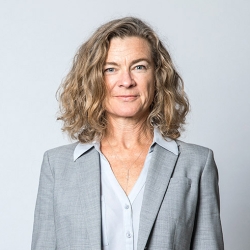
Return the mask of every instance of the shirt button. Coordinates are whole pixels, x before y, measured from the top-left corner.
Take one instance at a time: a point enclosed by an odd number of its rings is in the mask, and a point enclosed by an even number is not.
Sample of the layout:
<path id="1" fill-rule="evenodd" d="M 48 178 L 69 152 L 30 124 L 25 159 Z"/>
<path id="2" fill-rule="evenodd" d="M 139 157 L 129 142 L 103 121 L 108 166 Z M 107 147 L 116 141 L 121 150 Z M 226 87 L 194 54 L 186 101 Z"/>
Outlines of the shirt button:
<path id="1" fill-rule="evenodd" d="M 124 207 L 126 208 L 124 209 L 128 209 L 129 207 L 130 206 L 126 204 Z"/>
<path id="2" fill-rule="evenodd" d="M 126 236 L 129 238 L 131 238 L 131 236 L 130 232 L 127 232 Z"/>

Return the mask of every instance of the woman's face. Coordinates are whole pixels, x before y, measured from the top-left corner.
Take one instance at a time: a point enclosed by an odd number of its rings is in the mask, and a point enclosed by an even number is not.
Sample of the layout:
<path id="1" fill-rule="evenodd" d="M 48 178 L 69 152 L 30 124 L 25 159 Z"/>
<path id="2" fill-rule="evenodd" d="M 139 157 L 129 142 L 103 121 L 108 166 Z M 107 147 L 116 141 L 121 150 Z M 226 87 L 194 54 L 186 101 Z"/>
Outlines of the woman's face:
<path id="1" fill-rule="evenodd" d="M 120 118 L 134 118 L 139 119 L 149 115 L 149 109 L 154 97 L 154 92 L 155 88 L 154 83 L 154 66 L 150 46 L 145 39 L 136 37 L 127 37 L 125 38 L 114 38 L 111 40 L 105 64 L 103 68 L 105 82 L 107 90 L 107 95 L 105 101 L 105 109 L 107 113 L 107 117 Z"/>

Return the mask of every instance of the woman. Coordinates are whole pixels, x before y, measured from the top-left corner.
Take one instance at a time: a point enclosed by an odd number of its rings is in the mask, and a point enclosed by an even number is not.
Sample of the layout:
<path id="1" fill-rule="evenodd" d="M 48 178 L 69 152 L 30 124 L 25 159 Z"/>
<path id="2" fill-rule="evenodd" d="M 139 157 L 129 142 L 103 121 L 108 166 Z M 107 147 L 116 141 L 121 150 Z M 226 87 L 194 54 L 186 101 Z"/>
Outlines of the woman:
<path id="1" fill-rule="evenodd" d="M 223 250 L 223 243 L 219 211 L 219 199 L 217 170 L 211 150 L 196 145 L 188 144 L 177 140 L 189 109 L 189 104 L 183 88 L 183 82 L 174 67 L 169 54 L 153 30 L 141 20 L 131 17 L 114 20 L 101 26 L 79 50 L 74 60 L 73 66 L 61 87 L 59 94 L 61 109 L 60 120 L 64 121 L 63 130 L 80 142 L 46 151 L 42 167 L 35 216 L 32 249 L 99 249 L 120 250 L 124 249 L 181 250 Z"/>

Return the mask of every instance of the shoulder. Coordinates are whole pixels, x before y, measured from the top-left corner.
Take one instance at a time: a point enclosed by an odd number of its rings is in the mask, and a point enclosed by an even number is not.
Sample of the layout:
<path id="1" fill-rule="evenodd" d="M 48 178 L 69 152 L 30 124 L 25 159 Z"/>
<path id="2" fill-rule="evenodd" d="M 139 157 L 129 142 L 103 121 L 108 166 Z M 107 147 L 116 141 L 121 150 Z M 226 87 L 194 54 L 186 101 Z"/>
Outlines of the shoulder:
<path id="1" fill-rule="evenodd" d="M 54 177 L 58 176 L 62 176 L 66 169 L 67 169 L 74 166 L 73 155 L 74 150 L 78 143 L 77 141 L 76 143 L 74 143 L 62 146 L 47 150 L 44 154 L 43 161 L 41 169 L 41 172 L 51 172 Z"/>
<path id="2" fill-rule="evenodd" d="M 78 142 L 77 142 L 70 144 L 61 146 L 47 150 L 44 154 L 45 157 L 48 157 L 49 161 L 56 161 L 60 160 L 61 161 L 66 160 L 70 161 L 72 160 L 73 162 L 73 155 L 76 145 L 77 147 Z"/>
<path id="3" fill-rule="evenodd" d="M 177 144 L 179 148 L 179 162 L 198 167 L 202 169 L 208 164 L 211 165 L 215 165 L 214 160 L 213 151 L 210 149 L 206 147 L 194 144 L 188 143 L 178 140 L 177 139 Z"/>
<path id="4" fill-rule="evenodd" d="M 197 156 L 197 155 L 204 156 L 202 155 L 207 156 L 207 154 L 211 151 L 212 153 L 212 150 L 206 147 L 200 145 L 189 143 L 184 142 L 180 140 L 176 140 L 176 142 L 179 148 L 179 151 L 184 154 L 189 154 Z"/>

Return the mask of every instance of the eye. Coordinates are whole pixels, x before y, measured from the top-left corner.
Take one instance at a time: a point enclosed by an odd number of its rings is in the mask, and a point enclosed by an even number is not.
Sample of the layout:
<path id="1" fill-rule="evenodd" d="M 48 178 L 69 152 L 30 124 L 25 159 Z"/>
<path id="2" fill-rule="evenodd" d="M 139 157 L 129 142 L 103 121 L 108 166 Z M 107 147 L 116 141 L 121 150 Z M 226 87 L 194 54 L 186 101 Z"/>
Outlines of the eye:
<path id="1" fill-rule="evenodd" d="M 115 68 L 106 68 L 106 70 L 105 68 L 103 72 L 106 73 L 111 73 L 115 72 Z"/>
<path id="2" fill-rule="evenodd" d="M 148 69 L 146 65 L 136 65 L 136 67 L 135 65 L 133 69 L 137 71 L 146 71 Z"/>
<path id="3" fill-rule="evenodd" d="M 135 69 L 138 70 L 145 70 L 146 68 L 146 66 L 142 65 L 139 65 L 135 66 Z"/>

